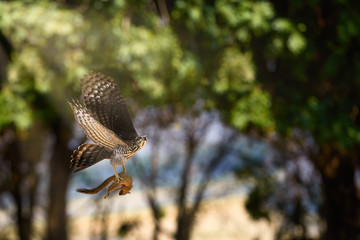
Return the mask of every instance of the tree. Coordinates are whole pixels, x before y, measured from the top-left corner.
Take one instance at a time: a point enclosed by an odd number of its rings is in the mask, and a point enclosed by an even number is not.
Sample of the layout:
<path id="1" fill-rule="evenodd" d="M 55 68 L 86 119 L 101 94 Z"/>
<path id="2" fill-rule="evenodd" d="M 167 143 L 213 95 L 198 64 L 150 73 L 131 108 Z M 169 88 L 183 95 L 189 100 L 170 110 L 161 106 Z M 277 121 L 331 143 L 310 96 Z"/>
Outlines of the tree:
<path id="1" fill-rule="evenodd" d="M 360 215 L 358 191 L 355 174 L 359 161 L 360 132 L 359 97 L 357 93 L 360 85 L 357 77 L 359 70 L 357 63 L 359 56 L 357 48 L 359 41 L 353 27 L 359 24 L 360 19 L 355 12 L 356 6 L 347 2 L 336 1 L 311 3 L 307 2 L 297 3 L 290 1 L 286 4 L 279 4 L 274 1 L 274 6 L 279 16 L 290 19 L 303 33 L 307 46 L 301 54 L 286 52 L 275 54 L 270 52 L 269 45 L 263 48 L 259 43 L 272 42 L 272 34 L 261 39 L 254 47 L 256 53 L 255 61 L 259 67 L 259 76 L 272 94 L 273 104 L 273 111 L 279 130 L 286 135 L 292 132 L 294 128 L 300 128 L 304 133 L 309 132 L 315 140 L 315 144 L 308 153 L 311 160 L 321 175 L 323 190 L 323 204 L 321 215 L 325 220 L 327 227 L 324 239 L 358 239 L 360 232 L 359 220 Z M 271 70 L 265 66 L 271 58 L 275 68 Z"/>
<path id="2" fill-rule="evenodd" d="M 289 1 L 285 3 L 261 1 L 213 1 L 208 3 L 177 1 L 172 14 L 174 18 L 172 23 L 184 47 L 202 56 L 208 56 L 204 61 L 207 79 L 211 81 L 210 90 L 214 95 L 209 101 L 213 103 L 230 123 L 240 129 L 256 126 L 268 130 L 273 129 L 282 134 L 285 141 L 291 141 L 298 131 L 303 138 L 298 143 L 306 150 L 306 154 L 321 174 L 323 190 L 323 206 L 321 214 L 327 225 L 324 237 L 328 239 L 356 239 L 359 233 L 358 221 L 359 217 L 357 190 L 355 182 L 355 172 L 358 167 L 359 145 L 359 100 L 358 96 L 359 84 L 357 77 L 359 69 L 356 64 L 358 57 L 357 49 L 358 41 L 356 27 L 359 21 L 353 4 L 338 1 L 324 2 L 306 2 Z M 223 52 L 219 49 L 233 47 L 229 54 L 238 51 L 249 55 L 248 62 L 253 62 L 256 73 L 255 77 L 260 89 L 249 94 L 255 99 L 244 97 L 237 86 L 244 86 L 239 77 L 228 71 L 224 78 L 217 74 L 219 62 L 212 59 L 221 59 Z M 253 101 L 253 106 L 264 106 L 264 110 L 270 108 L 275 124 L 263 115 L 267 111 L 261 111 L 254 115 L 259 117 L 243 125 L 242 117 L 253 110 L 243 107 L 241 101 Z M 314 143 L 308 148 L 306 139 L 314 139 Z M 229 61 L 225 66 L 231 66 Z"/>
<path id="3" fill-rule="evenodd" d="M 147 189 L 146 194 L 152 211 L 155 224 L 153 239 L 158 239 L 160 234 L 170 235 L 176 239 L 190 239 L 195 225 L 197 214 L 200 211 L 202 202 L 206 196 L 208 188 L 212 183 L 212 180 L 218 167 L 225 162 L 228 156 L 235 144 L 235 139 L 239 136 L 236 131 L 227 129 L 223 126 L 217 127 L 223 129 L 215 138 L 209 136 L 215 133 L 211 129 L 216 125 L 221 125 L 217 114 L 206 112 L 199 108 L 194 107 L 187 110 L 187 115 L 183 116 L 176 113 L 165 107 L 166 108 L 152 108 L 144 110 L 140 115 L 142 129 L 149 134 L 149 138 L 154 139 L 149 145 L 151 146 L 151 155 L 147 158 L 134 160 L 138 168 L 141 172 L 140 175 Z M 161 219 L 164 214 L 160 204 L 160 198 L 157 192 L 160 187 L 170 188 L 168 195 L 169 198 L 173 199 L 177 210 L 177 216 L 176 231 L 172 233 L 162 227 L 161 223 Z M 163 122 L 168 120 L 167 124 L 158 124 Z M 202 106 L 198 104 L 197 107 Z"/>
<path id="4" fill-rule="evenodd" d="M 50 178 L 48 197 L 49 201 L 47 235 L 47 239 L 67 239 L 65 202 L 67 185 L 70 171 L 64 162 L 71 152 L 66 145 L 71 137 L 70 113 L 66 112 L 63 97 L 67 87 L 72 83 L 72 78 L 81 68 L 79 59 L 76 55 L 76 49 L 80 43 L 78 34 L 69 39 L 67 35 L 75 33 L 78 29 L 74 21 L 82 21 L 80 16 L 76 19 L 69 12 L 56 9 L 54 5 L 44 2 L 37 5 L 30 5 L 20 2 L 0 3 L 1 20 L 0 25 L 3 36 L 2 47 L 8 54 L 8 64 L 2 76 L 0 99 L 1 105 L 0 130 L 3 141 L 9 141 L 3 150 L 1 160 L 5 166 L 10 166 L 10 171 L 3 169 L 6 173 L 2 193 L 10 192 L 16 204 L 18 233 L 21 239 L 30 239 L 33 235 L 33 227 L 32 223 L 35 206 L 42 206 L 41 202 L 46 201 L 41 193 L 37 199 L 37 193 L 42 192 L 39 186 L 39 179 L 45 177 Z M 39 164 L 50 161 L 50 174 L 39 170 Z M 69 72 L 69 64 L 76 69 Z M 59 80 L 68 78 L 68 82 Z M 13 138 L 5 138 L 10 134 Z"/>

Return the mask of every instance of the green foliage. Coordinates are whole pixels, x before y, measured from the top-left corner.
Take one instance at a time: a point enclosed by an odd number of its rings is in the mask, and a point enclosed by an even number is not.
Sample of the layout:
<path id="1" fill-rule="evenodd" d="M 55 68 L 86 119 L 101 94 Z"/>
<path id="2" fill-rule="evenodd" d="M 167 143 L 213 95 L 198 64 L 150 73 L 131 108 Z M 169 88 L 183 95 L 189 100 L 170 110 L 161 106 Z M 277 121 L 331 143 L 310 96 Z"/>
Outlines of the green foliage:
<path id="1" fill-rule="evenodd" d="M 271 105 L 271 100 L 269 95 L 265 92 L 260 90 L 253 90 L 249 95 L 244 96 L 244 97 L 239 99 L 236 103 L 233 111 L 231 115 L 231 124 L 239 129 L 243 129 L 250 124 L 253 124 L 261 129 L 269 131 L 274 129 L 274 124 L 272 116 L 270 111 Z"/>
<path id="2" fill-rule="evenodd" d="M 299 33 L 297 32 L 293 32 L 289 37 L 287 43 L 287 47 L 288 45 L 289 50 L 295 54 L 298 54 L 302 52 L 306 46 L 306 41 L 304 37 Z"/>
<path id="3" fill-rule="evenodd" d="M 152 30 L 139 26 L 141 27 L 132 27 L 128 32 L 119 29 L 119 42 L 125 42 L 117 50 L 115 58 L 120 60 L 123 68 L 130 72 L 132 76 L 136 81 L 142 92 L 146 93 L 145 97 L 146 101 L 150 100 L 153 104 L 179 103 L 180 99 L 183 98 L 181 104 L 187 106 L 194 103 L 197 97 L 196 90 L 198 83 L 197 79 L 198 75 L 197 65 L 192 56 L 183 52 L 169 28 L 162 27 Z M 195 91 L 191 93 L 187 89 L 192 89 Z"/>
<path id="4" fill-rule="evenodd" d="M 99 70 L 111 67 L 116 69 L 114 75 L 118 75 L 122 71 L 126 71 L 137 84 L 137 90 L 143 97 L 138 100 L 143 103 L 164 104 L 171 103 L 184 110 L 202 98 L 210 108 L 218 108 L 229 122 L 239 129 L 243 129 L 249 124 L 253 124 L 263 129 L 274 130 L 274 122 L 270 113 L 272 105 L 269 95 L 262 90 L 257 79 L 256 69 L 253 65 L 253 55 L 249 47 L 254 37 L 268 36 L 265 55 L 272 58 L 288 52 L 294 55 L 300 55 L 307 47 L 305 35 L 308 29 L 304 23 L 294 23 L 284 17 L 277 17 L 273 7 L 268 1 L 215 1 L 213 5 L 200 1 L 176 1 L 171 16 L 175 23 L 171 26 L 164 25 L 153 12 L 146 12 L 140 1 L 133 4 L 118 1 L 110 5 L 100 5 L 95 1 L 91 1 L 95 9 L 100 7 L 105 11 L 113 12 L 105 17 L 91 10 L 82 15 L 75 11 L 62 9 L 56 4 L 44 1 L 36 4 L 27 4 L 19 2 L 0 4 L 1 15 L 0 24 L 1 29 L 15 47 L 14 60 L 8 69 L 7 89 L 15 96 L 23 95 L 30 91 L 47 95 L 61 80 L 61 86 L 65 87 L 69 84 L 78 84 L 78 78 L 90 69 Z M 184 25 L 187 29 L 184 35 L 188 37 L 192 34 L 208 36 L 197 42 L 192 41 L 191 46 L 180 42 L 181 38 L 177 33 Z M 355 33 L 348 19 L 343 18 L 344 24 L 339 26 L 338 31 L 351 38 Z M 330 58 L 326 66 L 330 74 L 336 66 L 336 58 Z M 139 8 L 136 18 L 129 19 L 128 12 L 134 13 L 135 6 Z M 31 101 L 26 104 L 19 104 L 31 112 Z M 207 48 L 208 53 L 203 53 L 202 48 Z M 21 126 L 28 126 L 31 118 L 26 123 Z M 19 77 L 24 72 L 27 78 Z M 3 123 L 11 121 L 9 116 Z M 351 129 L 346 132 L 357 132 Z M 110 9 L 118 9 L 116 13 Z M 214 54 L 213 60 L 208 58 Z M 178 22 L 184 23 L 181 27 Z"/>
<path id="5" fill-rule="evenodd" d="M 16 96 L 32 93 L 52 96 L 56 86 L 60 86 L 64 91 L 68 85 L 78 86 L 78 79 L 90 69 L 104 71 L 115 77 L 124 73 L 137 84 L 131 86 L 131 93 L 137 95 L 137 102 L 144 104 L 173 104 L 179 111 L 185 111 L 200 99 L 204 100 L 208 108 L 216 108 L 221 111 L 228 122 L 242 130 L 250 123 L 269 132 L 275 127 L 270 110 L 272 105 L 268 94 L 263 91 L 256 80 L 256 70 L 253 65 L 253 57 L 250 50 L 242 51 L 238 46 L 249 46 L 254 36 L 259 36 L 273 30 L 278 32 L 280 37 L 272 40 L 279 53 L 287 46 L 295 55 L 302 51 L 305 45 L 302 35 L 289 21 L 276 19 L 273 7 L 267 1 L 215 1 L 213 6 L 201 1 L 177 1 L 171 15 L 174 20 L 174 25 L 166 25 L 152 12 L 148 12 L 141 1 L 132 4 L 119 1 L 111 5 L 94 6 L 102 8 L 105 12 L 109 11 L 109 15 L 101 15 L 91 9 L 84 14 L 61 8 L 56 4 L 45 2 L 34 4 L 27 4 L 19 2 L 0 4 L 0 11 L 3 13 L 0 22 L 1 29 L 15 47 L 14 61 L 8 68 L 7 88 Z M 197 32 L 195 37 L 202 33 L 207 37 L 187 45 L 178 34 L 185 25 L 187 29 L 183 36 Z M 26 97 L 27 112 L 31 112 L 31 99 Z M 130 87 L 121 83 L 126 94 Z M 129 18 L 129 13 L 134 14 L 134 18 Z M 176 21 L 183 23 L 181 27 Z M 91 1 L 90 5 L 98 3 Z"/>
<path id="6" fill-rule="evenodd" d="M 213 91 L 225 101 L 228 102 L 228 106 L 232 106 L 229 116 L 229 122 L 235 127 L 242 130 L 251 124 L 268 131 L 273 129 L 274 125 L 270 111 L 271 107 L 271 100 L 268 94 L 260 89 L 255 81 L 255 77 L 254 68 L 252 64 L 252 57 L 250 52 L 244 53 L 239 52 L 236 48 L 228 48 L 225 51 L 218 70 L 217 73 L 217 77 L 213 85 Z"/>
<path id="7" fill-rule="evenodd" d="M 214 90 L 219 93 L 223 93 L 231 91 L 238 92 L 243 92 L 251 90 L 255 80 L 254 71 L 253 67 L 251 63 L 252 58 L 250 53 L 243 53 L 239 52 L 236 48 L 229 48 L 224 50 L 225 51 L 222 59 L 220 63 L 219 69 L 217 72 L 217 81 L 214 82 Z"/>
<path id="8" fill-rule="evenodd" d="M 279 18 L 273 21 L 272 27 L 276 34 L 272 38 L 271 45 L 268 47 L 270 48 L 274 47 L 274 50 L 268 50 L 279 54 L 283 53 L 285 49 L 284 46 L 286 46 L 289 51 L 295 55 L 302 53 L 305 49 L 307 44 L 306 39 L 303 34 L 303 32 L 306 32 L 306 25 L 302 23 L 298 24 L 297 26 L 293 24 L 289 19 Z M 285 35 L 285 40 L 284 38 Z"/>
<path id="9" fill-rule="evenodd" d="M 360 24 L 360 19 L 351 4 L 339 1 L 330 1 L 329 9 L 333 13 L 327 18 L 310 14 L 320 7 L 317 3 L 306 2 L 301 6 L 296 7 L 291 11 L 278 4 L 274 3 L 277 9 L 282 12 L 282 17 L 274 21 L 273 27 L 275 31 L 266 36 L 266 40 L 271 39 L 269 46 L 256 48 L 256 53 L 266 57 L 258 65 L 264 68 L 264 61 L 270 59 L 276 67 L 276 71 L 263 71 L 260 79 L 272 89 L 273 111 L 273 115 L 276 120 L 278 130 L 286 134 L 291 135 L 294 128 L 310 132 L 320 146 L 331 144 L 351 152 L 360 142 L 360 129 L 356 119 L 358 115 L 357 110 L 360 103 L 356 93 L 359 86 L 358 78 L 360 71 L 358 62 L 360 58 L 357 47 L 360 43 L 357 37 L 358 31 L 353 27 Z M 287 37 L 287 41 L 282 41 L 288 32 L 292 32 Z M 285 50 L 285 45 L 292 54 L 288 54 Z"/>
<path id="10" fill-rule="evenodd" d="M 172 12 L 175 29 L 180 29 L 183 49 L 194 52 L 200 67 L 203 71 L 199 73 L 205 84 L 206 93 L 209 97 L 205 99 L 209 108 L 217 108 L 223 115 L 225 120 L 238 129 L 244 129 L 249 125 L 253 125 L 267 132 L 275 130 L 275 123 L 271 114 L 272 106 L 270 95 L 263 90 L 258 81 L 257 70 L 253 63 L 254 59 L 251 46 L 256 38 L 265 37 L 269 39 L 262 46 L 266 47 L 265 56 L 271 57 L 289 53 L 293 56 L 301 54 L 306 48 L 307 44 L 304 35 L 307 27 L 302 23 L 295 24 L 288 19 L 277 17 L 273 6 L 267 1 L 215 1 L 211 3 L 200 1 L 176 1 L 176 7 Z M 189 37 L 197 40 L 188 42 Z"/>
<path id="11" fill-rule="evenodd" d="M 56 101 L 60 108 L 65 105 L 58 101 L 63 101 L 63 97 L 58 96 L 59 87 L 64 87 L 69 83 L 73 83 L 74 75 L 77 79 L 86 71 L 82 63 L 84 60 L 84 53 L 80 49 L 82 35 L 78 34 L 80 29 L 86 29 L 86 26 L 81 15 L 67 10 L 60 10 L 57 5 L 44 2 L 37 4 L 27 4 L 20 2 L 4 3 L 3 1 L 0 5 L 0 29 L 12 45 L 15 51 L 11 54 L 12 61 L 7 68 L 7 78 L 0 93 L 0 98 L 2 103 L 0 109 L 4 114 L 0 114 L 0 131 L 10 124 L 13 124 L 20 129 L 24 129 L 30 126 L 34 118 L 33 112 L 49 111 L 49 109 L 37 109 L 39 104 L 37 101 L 41 95 L 47 95 Z"/>
<path id="12" fill-rule="evenodd" d="M 22 130 L 28 128 L 31 124 L 33 120 L 32 113 L 27 103 L 24 99 L 19 96 L 14 94 L 8 90 L 3 90 L 0 96 L 0 124 L 0 130 L 6 126 L 13 124 Z"/>

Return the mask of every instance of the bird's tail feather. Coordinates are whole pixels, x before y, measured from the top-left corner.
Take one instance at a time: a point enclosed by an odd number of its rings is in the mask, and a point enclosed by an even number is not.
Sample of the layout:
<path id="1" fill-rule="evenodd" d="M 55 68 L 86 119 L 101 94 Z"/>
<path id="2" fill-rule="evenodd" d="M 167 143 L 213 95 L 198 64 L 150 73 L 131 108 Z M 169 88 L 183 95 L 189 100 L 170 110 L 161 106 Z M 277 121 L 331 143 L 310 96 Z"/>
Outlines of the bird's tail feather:
<path id="1" fill-rule="evenodd" d="M 104 159 L 109 158 L 111 158 L 112 153 L 105 148 L 101 146 L 94 144 L 87 143 L 83 143 L 76 149 L 73 152 L 70 163 L 70 168 L 73 169 L 73 172 L 77 172 L 89 167 Z"/>

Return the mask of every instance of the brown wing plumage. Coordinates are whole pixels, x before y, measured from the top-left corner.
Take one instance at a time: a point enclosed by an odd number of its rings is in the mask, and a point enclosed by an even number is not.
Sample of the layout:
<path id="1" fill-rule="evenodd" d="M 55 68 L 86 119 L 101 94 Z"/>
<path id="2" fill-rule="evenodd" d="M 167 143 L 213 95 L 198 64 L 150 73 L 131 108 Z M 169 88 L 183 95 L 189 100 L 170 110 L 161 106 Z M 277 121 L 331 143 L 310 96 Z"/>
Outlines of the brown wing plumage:
<path id="1" fill-rule="evenodd" d="M 75 119 L 83 129 L 87 137 L 92 140 L 95 144 L 85 143 L 78 147 L 73 153 L 70 166 L 75 172 L 80 171 L 108 157 L 111 163 L 114 168 L 115 174 L 118 177 L 116 165 L 122 164 L 124 172 L 126 160 L 132 156 L 138 150 L 146 144 L 146 136 L 139 137 L 134 127 L 127 107 L 118 87 L 113 79 L 100 73 L 91 73 L 82 79 L 82 102 L 74 100 L 69 104 L 74 113 Z"/>
<path id="2" fill-rule="evenodd" d="M 138 135 L 133 125 L 128 109 L 117 85 L 111 77 L 98 73 L 91 72 L 89 75 L 85 75 L 83 79 L 81 79 L 82 83 L 82 96 L 84 104 L 94 118 L 104 126 L 113 132 L 126 142 L 128 142 L 135 139 Z"/>
<path id="3" fill-rule="evenodd" d="M 76 149 L 74 151 L 71 157 L 70 166 L 73 170 L 73 172 L 77 172 L 89 167 L 102 160 L 111 157 L 112 153 L 103 147 L 102 147 L 98 145 L 88 143 L 84 143 L 81 145 Z"/>
<path id="4" fill-rule="evenodd" d="M 76 121 L 80 124 L 88 138 L 94 142 L 104 147 L 110 151 L 114 150 L 117 146 L 127 146 L 127 144 L 122 140 L 112 131 L 105 127 L 94 118 L 86 107 L 82 105 L 79 101 L 74 100 L 71 102 L 69 104 L 73 110 Z"/>

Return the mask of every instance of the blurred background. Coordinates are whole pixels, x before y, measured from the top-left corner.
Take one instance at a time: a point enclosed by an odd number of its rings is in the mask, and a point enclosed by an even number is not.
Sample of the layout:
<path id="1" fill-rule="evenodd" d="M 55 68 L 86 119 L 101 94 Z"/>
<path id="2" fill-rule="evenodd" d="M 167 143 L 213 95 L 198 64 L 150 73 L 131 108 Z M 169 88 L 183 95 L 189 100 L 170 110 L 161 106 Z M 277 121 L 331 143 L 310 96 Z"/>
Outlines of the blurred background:
<path id="1" fill-rule="evenodd" d="M 360 18 L 358 1 L 324 0 L 253 1 L 249 0 L 134 0 L 81 0 L 33 1 L 0 1 L 0 239 L 155 239 L 360 239 L 359 169 L 360 145 Z M 103 199 L 105 191 L 93 196 L 76 193 L 76 188 L 96 186 L 114 172 L 107 160 L 76 174 L 70 173 L 69 162 L 72 150 L 87 139 L 82 130 L 75 122 L 66 100 L 80 97 L 80 78 L 91 71 L 98 71 L 113 77 L 118 83 L 127 103 L 139 134 L 148 136 L 148 144 L 127 162 L 127 171 L 135 178 L 131 195 L 120 196 L 114 191 L 108 199 Z"/>

